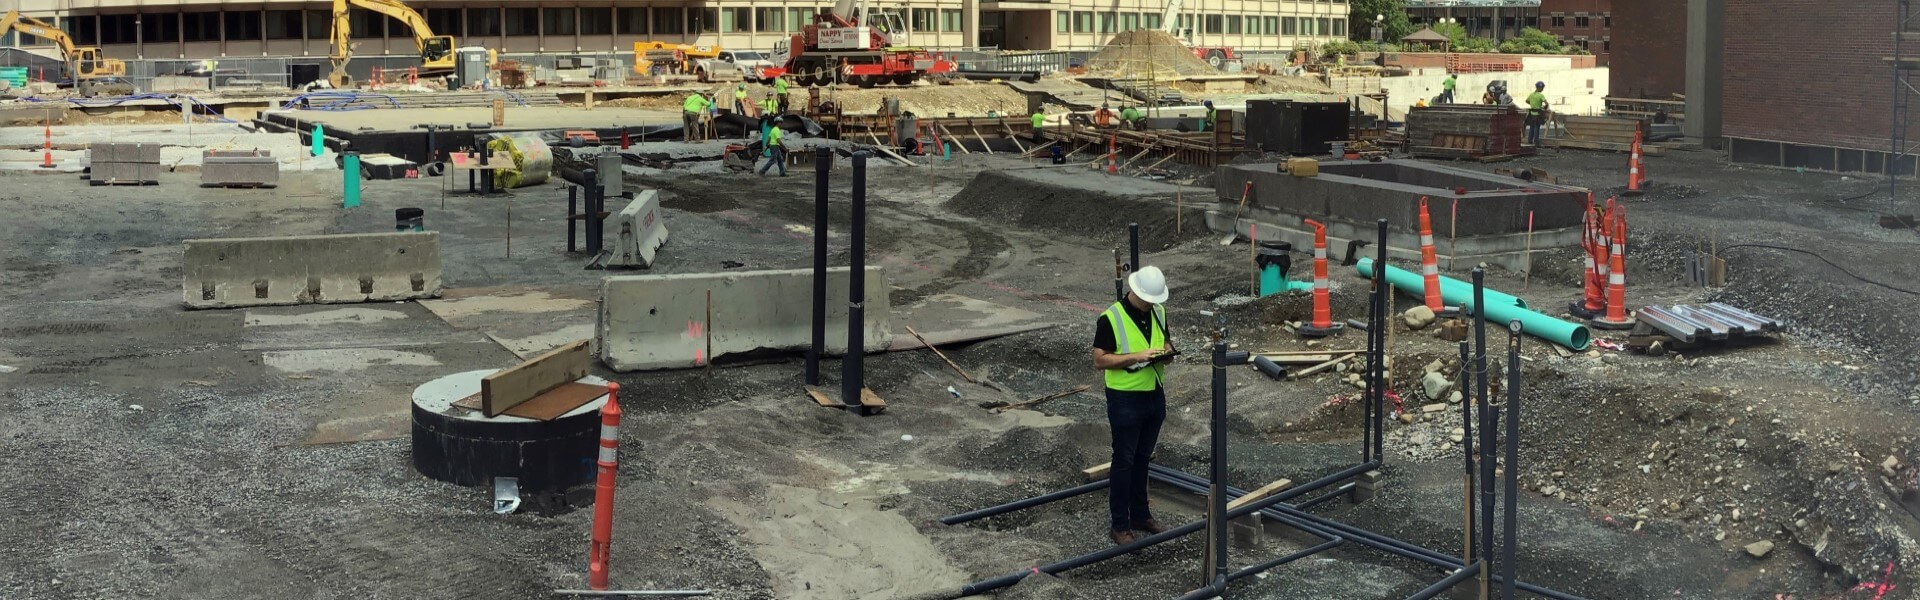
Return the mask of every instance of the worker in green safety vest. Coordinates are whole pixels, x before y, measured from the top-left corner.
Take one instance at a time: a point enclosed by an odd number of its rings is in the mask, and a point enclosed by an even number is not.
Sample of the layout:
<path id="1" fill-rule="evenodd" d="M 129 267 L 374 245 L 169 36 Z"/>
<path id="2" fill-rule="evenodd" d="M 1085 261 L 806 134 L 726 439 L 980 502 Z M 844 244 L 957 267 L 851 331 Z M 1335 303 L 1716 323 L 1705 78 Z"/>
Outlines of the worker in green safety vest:
<path id="1" fill-rule="evenodd" d="M 789 103 L 789 93 L 790 83 L 783 73 L 774 79 L 773 85 L 777 99 L 777 112 L 784 113 L 788 111 Z"/>
<path id="2" fill-rule="evenodd" d="M 1155 535 L 1166 530 L 1150 513 L 1147 492 L 1149 466 L 1166 413 L 1166 393 L 1162 384 L 1166 362 L 1154 362 L 1155 357 L 1175 352 L 1169 337 L 1163 303 L 1170 297 L 1166 280 L 1160 268 L 1148 266 L 1128 276 L 1126 299 L 1112 304 L 1097 319 L 1093 352 L 1094 366 L 1102 371 L 1105 385 L 1106 411 L 1111 433 L 1112 451 L 1109 475 L 1110 537 L 1115 544 L 1126 545 L 1136 541 L 1135 530 Z"/>
<path id="3" fill-rule="evenodd" d="M 1203 131 L 1215 131 L 1217 126 L 1216 122 L 1217 116 L 1217 110 L 1211 100 L 1206 100 L 1202 102 L 1205 109 L 1205 118 L 1203 124 Z"/>
<path id="4" fill-rule="evenodd" d="M 779 176 L 784 177 L 788 176 L 785 166 L 786 150 L 783 144 L 784 131 L 776 124 L 768 128 L 766 135 L 763 139 L 763 153 L 767 158 L 767 162 L 759 169 L 758 174 L 765 175 L 768 169 L 776 165 L 779 165 Z"/>
<path id="5" fill-rule="evenodd" d="M 1120 114 L 1121 121 L 1133 130 L 1144 130 L 1144 115 L 1136 106 L 1128 105 L 1123 108 Z"/>
<path id="6" fill-rule="evenodd" d="M 769 94 L 759 103 L 760 114 L 764 117 L 768 117 L 781 113 L 783 108 L 776 102 L 774 94 Z"/>
<path id="7" fill-rule="evenodd" d="M 1032 137 L 1035 142 L 1039 142 L 1043 139 L 1042 132 L 1046 116 L 1043 111 L 1035 111 L 1030 118 L 1032 133 Z"/>
<path id="8" fill-rule="evenodd" d="M 734 92 L 734 110 L 735 114 L 746 115 L 748 103 L 747 98 L 748 94 L 744 83 L 740 83 Z"/>
<path id="9" fill-rule="evenodd" d="M 699 131 L 703 114 L 711 104 L 705 96 L 699 93 L 695 93 L 688 96 L 683 103 L 683 141 L 694 141 L 700 139 Z"/>
<path id="10" fill-rule="evenodd" d="M 1457 78 L 1455 74 L 1450 72 L 1442 83 L 1443 91 L 1435 103 L 1452 103 L 1454 100 L 1454 94 L 1457 84 Z"/>
<path id="11" fill-rule="evenodd" d="M 1539 147 L 1542 130 L 1547 118 L 1548 110 L 1548 101 L 1544 92 L 1545 82 L 1536 82 L 1535 89 L 1525 100 L 1528 106 L 1528 112 L 1525 123 L 1528 144 Z"/>

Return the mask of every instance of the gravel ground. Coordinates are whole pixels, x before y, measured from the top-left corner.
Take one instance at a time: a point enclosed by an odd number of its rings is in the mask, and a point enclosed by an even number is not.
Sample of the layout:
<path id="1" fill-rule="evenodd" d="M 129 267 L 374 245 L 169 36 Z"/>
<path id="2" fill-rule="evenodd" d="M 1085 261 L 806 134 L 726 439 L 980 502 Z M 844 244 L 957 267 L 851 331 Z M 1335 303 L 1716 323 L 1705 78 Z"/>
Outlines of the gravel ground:
<path id="1" fill-rule="evenodd" d="M 440 209 L 434 181 L 373 182 L 364 210 L 338 210 L 327 174 L 292 174 L 279 191 L 198 190 L 183 173 L 154 188 L 91 188 L 67 175 L 0 174 L 11 217 L 0 224 L 0 304 L 0 451 L 17 458 L 0 479 L 16 500 L 0 524 L 0 597 L 41 598 L 135 597 L 525 598 L 583 584 L 590 512 L 563 501 L 508 517 L 490 513 L 486 492 L 436 483 L 411 471 L 403 405 L 414 384 L 448 373 L 512 364 L 512 356 L 481 334 L 590 324 L 590 310 L 444 318 L 413 303 L 362 307 L 392 312 L 378 321 L 328 321 L 322 307 L 192 313 L 178 307 L 180 239 L 384 230 L 392 207 L 428 206 L 428 226 L 443 232 L 449 298 L 542 291 L 555 299 L 591 299 L 598 276 L 563 251 L 564 195 L 550 187 L 515 190 L 512 257 L 505 254 L 507 198 L 449 197 Z M 1279 325 L 1309 316 L 1304 297 L 1245 299 L 1246 247 L 1221 245 L 1175 203 L 1199 200 L 1164 184 L 1045 169 L 1007 156 L 968 155 L 914 169 L 874 163 L 868 259 L 888 268 L 896 307 L 946 293 L 1029 310 L 1064 326 L 952 348 L 948 357 L 1011 392 L 965 382 L 928 352 L 870 356 L 865 380 L 891 407 L 867 419 L 815 407 L 799 393 L 799 362 L 614 376 L 628 393 L 612 578 L 620 588 L 712 588 L 718 598 L 887 598 L 941 591 L 1105 547 L 1103 493 L 949 528 L 938 517 L 1076 485 L 1082 468 L 1106 461 L 1104 406 L 1096 392 L 1072 395 L 1031 411 L 990 413 L 976 403 L 1030 398 L 1098 380 L 1086 366 L 1086 323 L 1112 293 L 1111 257 L 1129 220 L 1146 225 L 1146 261 L 1173 273 L 1175 343 L 1197 355 L 1207 344 L 1202 309 L 1226 314 L 1240 349 L 1307 349 Z M 1708 152 L 1653 158 L 1654 191 L 1629 205 L 1634 232 L 1629 296 L 1636 303 L 1720 299 L 1790 322 L 1775 341 L 1656 357 L 1606 351 L 1565 357 L 1524 339 L 1521 463 L 1520 571 L 1526 580 L 1592 598 L 1872 598 L 1888 563 L 1910 564 L 1915 555 L 1910 297 L 1845 276 L 1807 256 L 1730 249 L 1734 283 L 1718 291 L 1684 287 L 1670 262 L 1696 238 L 1798 246 L 1896 287 L 1919 288 L 1912 233 L 1878 230 L 1863 214 L 1828 206 L 1867 187 L 1835 176 L 1730 168 Z M 630 183 L 659 187 L 672 240 L 655 272 L 678 273 L 805 266 L 812 180 L 670 170 L 629 172 Z M 1424 365 L 1458 352 L 1428 332 L 1395 327 L 1393 380 L 1410 416 L 1389 426 L 1385 487 L 1368 503 L 1329 502 L 1316 511 L 1453 555 L 1461 540 L 1461 460 L 1449 437 L 1458 412 L 1422 413 Z M 1339 373 L 1283 384 L 1231 369 L 1230 481 L 1247 489 L 1281 477 L 1306 482 L 1358 460 L 1356 391 Z M 1403 598 L 1445 574 L 1350 543 L 1234 587 L 1236 598 Z M 1191 537 L 1054 577 L 1031 576 L 1000 598 L 1172 598 L 1199 583 L 1200 541 Z M 1169 422 L 1157 460 L 1192 473 L 1207 472 L 1207 369 L 1194 362 L 1171 371 Z M 1491 284 L 1540 306 L 1560 305 L 1576 291 L 1576 255 L 1544 250 L 1533 276 L 1495 271 Z M 1526 160 L 1576 184 L 1604 188 L 1620 177 L 1616 155 L 1567 151 Z M 266 356 L 322 347 L 408 358 L 293 372 Z M 1271 523 L 1264 548 L 1230 553 L 1236 565 L 1306 547 L 1313 539 Z M 1361 318 L 1367 283 L 1335 268 L 1334 317 Z M 1157 486 L 1156 511 L 1169 524 L 1199 518 L 1200 498 Z M 846 168 L 835 170 L 833 260 L 845 261 Z M 338 426 L 370 440 L 312 446 L 305 441 Z M 306 324 L 248 326 L 250 312 Z M 1763 559 L 1742 551 L 1762 539 L 1776 545 Z M 1352 333 L 1315 347 L 1357 347 Z M 1884 598 L 1915 597 L 1901 584 Z"/>

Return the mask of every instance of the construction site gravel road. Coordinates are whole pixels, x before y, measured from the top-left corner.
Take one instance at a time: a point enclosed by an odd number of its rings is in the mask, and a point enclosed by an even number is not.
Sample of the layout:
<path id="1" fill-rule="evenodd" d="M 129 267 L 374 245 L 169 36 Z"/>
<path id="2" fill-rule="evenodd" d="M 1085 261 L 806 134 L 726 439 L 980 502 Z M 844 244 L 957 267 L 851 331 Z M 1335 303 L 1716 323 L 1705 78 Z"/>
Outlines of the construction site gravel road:
<path id="1" fill-rule="evenodd" d="M 441 484 L 412 470 L 406 414 L 413 387 L 449 373 L 514 365 L 520 356 L 591 335 L 601 276 L 565 252 L 566 194 L 554 187 L 523 188 L 503 197 L 445 196 L 434 180 L 368 181 L 362 208 L 340 209 L 336 173 L 289 173 L 274 193 L 194 188 L 190 174 L 166 174 L 159 188 L 91 188 L 69 175 L 0 173 L 0 245 L 0 395 L 0 486 L 10 498 L 0 529 L 0 598 L 535 598 L 586 586 L 590 500 L 574 493 L 507 515 L 494 514 L 488 490 Z M 886 269 L 897 330 L 942 328 L 932 307 L 959 302 L 1038 330 L 943 348 L 949 359 L 989 385 L 970 383 L 931 351 L 868 355 L 864 380 L 889 406 L 870 418 L 820 407 L 804 395 L 797 356 L 761 356 L 702 369 L 600 375 L 621 383 L 624 409 L 610 576 L 618 589 L 706 589 L 727 600 L 929 597 L 1108 546 L 1104 492 L 951 527 L 937 518 L 1074 486 L 1110 453 L 1099 375 L 1088 363 L 1091 322 L 1113 297 L 1113 258 L 1130 222 L 1141 223 L 1143 261 L 1170 274 L 1173 343 L 1200 357 L 1214 311 L 1226 316 L 1238 350 L 1358 349 L 1360 331 L 1310 344 L 1283 327 L 1311 316 L 1307 295 L 1249 298 L 1249 247 L 1206 230 L 1203 211 L 1218 207 L 1205 171 L 1185 186 L 977 152 L 909 167 L 873 160 L 869 175 L 867 262 Z M 1724 301 L 1788 324 L 1774 339 L 1656 356 L 1605 349 L 1563 354 L 1535 337 L 1522 342 L 1524 383 L 1519 473 L 1518 573 L 1526 581 L 1589 599 L 1898 599 L 1918 597 L 1904 570 L 1920 558 L 1915 458 L 1920 392 L 1914 344 L 1919 235 L 1874 225 L 1870 180 L 1729 166 L 1718 153 L 1677 151 L 1650 160 L 1653 186 L 1629 201 L 1628 299 L 1635 305 Z M 424 206 L 445 258 L 443 297 L 415 302 L 192 311 L 181 308 L 182 239 L 390 231 L 392 209 Z M 1371 500 L 1322 502 L 1314 513 L 1458 556 L 1463 536 L 1457 406 L 1423 388 L 1429 373 L 1458 376 L 1458 346 L 1392 320 L 1391 383 L 1401 401 L 1386 433 L 1382 486 Z M 782 178 L 686 169 L 629 168 L 628 184 L 659 189 L 671 238 L 651 274 L 804 268 L 811 263 L 812 174 Z M 1360 461 L 1360 394 L 1343 371 L 1276 382 L 1249 368 L 1230 370 L 1228 481 L 1248 490 L 1281 478 L 1308 482 Z M 1233 584 L 1231 598 L 1403 599 L 1447 575 L 1440 569 L 1349 544 Z M 1202 539 L 1192 536 L 1056 576 L 1030 575 L 999 599 L 1173 598 L 1202 584 Z M 1198 475 L 1208 470 L 1208 368 L 1197 358 L 1169 369 L 1169 415 L 1155 462 Z M 1492 269 L 1488 284 L 1539 307 L 1563 306 L 1580 291 L 1576 249 L 1540 249 L 1532 274 Z M 1621 154 L 1546 149 L 1541 156 L 1476 169 L 1538 167 L 1606 197 L 1625 179 Z M 1229 562 L 1242 566 L 1308 547 L 1319 540 L 1269 520 L 1256 550 L 1235 546 Z M 1725 288 L 1689 287 L 1677 261 L 1709 242 L 1730 262 Z M 1369 282 L 1336 265 L 1330 281 L 1334 318 L 1364 318 Z M 831 262 L 846 265 L 849 171 L 844 160 L 833 171 Z M 1169 525 L 1201 519 L 1204 498 L 1156 484 L 1154 510 Z M 1026 401 L 1083 385 L 1093 387 L 1029 409 L 994 412 L 981 403 Z M 1475 265 L 1441 265 L 1461 278 Z M 1395 313 L 1419 302 L 1399 295 Z"/>

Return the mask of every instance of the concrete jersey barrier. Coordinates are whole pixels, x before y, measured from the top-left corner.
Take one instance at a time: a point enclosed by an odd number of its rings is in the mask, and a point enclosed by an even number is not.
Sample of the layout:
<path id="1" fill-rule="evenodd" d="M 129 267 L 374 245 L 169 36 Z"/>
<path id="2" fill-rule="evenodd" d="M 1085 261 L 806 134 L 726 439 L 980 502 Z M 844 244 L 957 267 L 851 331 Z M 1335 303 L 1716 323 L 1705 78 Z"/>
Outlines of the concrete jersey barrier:
<path id="1" fill-rule="evenodd" d="M 604 281 L 597 338 L 603 363 L 619 372 L 696 367 L 718 357 L 761 350 L 797 351 L 811 344 L 812 271 L 808 269 L 608 277 Z M 891 343 L 889 289 L 881 267 L 867 267 L 864 348 L 873 353 L 884 349 Z M 829 269 L 826 318 L 827 353 L 843 354 L 847 346 L 849 267 Z M 711 292 L 711 321 L 707 301 Z"/>
<path id="2" fill-rule="evenodd" d="M 206 308 L 405 300 L 439 296 L 442 268 L 438 232 L 386 233 L 186 240 L 184 256 L 183 294 L 185 303 L 191 308 Z"/>

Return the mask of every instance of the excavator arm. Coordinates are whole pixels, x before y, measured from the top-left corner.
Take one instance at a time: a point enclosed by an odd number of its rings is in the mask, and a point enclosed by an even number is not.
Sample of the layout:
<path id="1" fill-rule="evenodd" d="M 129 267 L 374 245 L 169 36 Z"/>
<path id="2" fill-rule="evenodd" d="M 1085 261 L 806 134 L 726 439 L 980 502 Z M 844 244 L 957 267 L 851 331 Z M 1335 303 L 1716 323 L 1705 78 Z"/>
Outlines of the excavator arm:
<path id="1" fill-rule="evenodd" d="M 121 60 L 105 58 L 97 47 L 77 47 L 71 36 L 55 25 L 21 14 L 17 11 L 10 11 L 0 16 L 0 35 L 10 31 L 51 41 L 58 47 L 66 64 L 68 73 L 78 87 L 83 81 L 124 76 L 126 67 Z"/>
<path id="2" fill-rule="evenodd" d="M 352 8 L 361 8 L 401 21 L 412 33 L 423 62 L 422 69 L 426 71 L 445 71 L 453 68 L 453 52 L 456 45 L 452 36 L 436 36 L 425 18 L 418 12 L 397 0 L 333 0 L 333 17 L 331 58 L 334 70 L 329 78 L 338 88 L 351 81 L 345 72 L 345 66 L 351 58 L 351 25 L 350 12 Z"/>
<path id="3" fill-rule="evenodd" d="M 28 16 L 22 15 L 17 11 L 12 11 L 0 16 L 0 35 L 12 30 L 51 41 L 59 47 L 63 55 L 70 58 L 74 53 L 75 44 L 67 33 L 53 25 Z"/>

